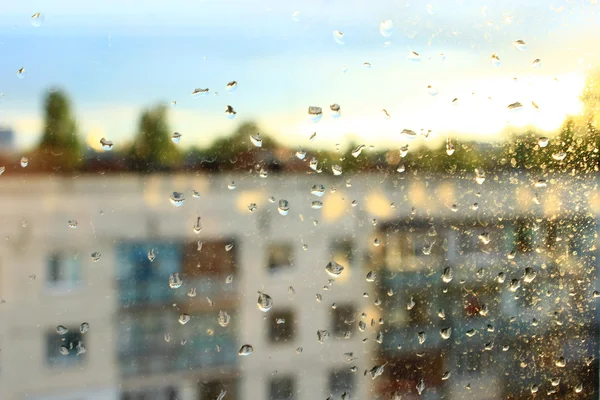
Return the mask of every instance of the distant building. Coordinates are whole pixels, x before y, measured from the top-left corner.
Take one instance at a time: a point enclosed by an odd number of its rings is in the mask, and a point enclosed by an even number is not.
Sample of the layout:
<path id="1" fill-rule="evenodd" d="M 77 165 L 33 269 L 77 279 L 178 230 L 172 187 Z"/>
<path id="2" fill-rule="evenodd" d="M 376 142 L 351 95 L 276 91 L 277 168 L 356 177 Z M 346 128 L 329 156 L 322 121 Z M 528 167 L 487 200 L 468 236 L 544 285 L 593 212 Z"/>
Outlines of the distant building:
<path id="1" fill-rule="evenodd" d="M 12 152 L 15 148 L 15 140 L 14 133 L 12 129 L 7 127 L 0 127 L 0 152 Z"/>

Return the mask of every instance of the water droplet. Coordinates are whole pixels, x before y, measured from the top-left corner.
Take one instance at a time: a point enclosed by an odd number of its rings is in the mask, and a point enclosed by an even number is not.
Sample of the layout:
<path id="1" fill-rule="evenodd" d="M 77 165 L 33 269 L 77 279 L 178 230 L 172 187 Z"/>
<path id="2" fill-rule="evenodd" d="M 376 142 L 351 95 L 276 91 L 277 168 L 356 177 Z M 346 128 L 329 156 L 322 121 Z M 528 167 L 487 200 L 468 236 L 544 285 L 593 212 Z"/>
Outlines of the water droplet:
<path id="1" fill-rule="evenodd" d="M 389 113 L 386 109 L 382 109 L 383 115 L 384 113 L 384 118 L 387 120 L 391 119 L 391 115 Z"/>
<path id="2" fill-rule="evenodd" d="M 313 171 L 317 171 L 318 165 L 318 161 L 314 157 L 310 160 L 309 165 L 309 166 Z"/>
<path id="3" fill-rule="evenodd" d="M 537 275 L 537 274 L 532 268 L 528 267 L 525 268 L 525 273 L 523 278 L 524 282 L 529 283 L 530 283 L 534 280 Z"/>
<path id="4" fill-rule="evenodd" d="M 450 327 L 446 327 L 448 328 L 442 328 L 440 332 L 441 337 L 446 340 L 450 338 L 452 332 L 452 328 Z"/>
<path id="5" fill-rule="evenodd" d="M 91 255 L 92 261 L 94 262 L 98 262 L 100 260 L 101 256 L 102 255 L 98 252 L 93 252 Z"/>
<path id="6" fill-rule="evenodd" d="M 179 192 L 173 192 L 170 198 L 170 201 L 174 206 L 179 207 L 183 205 L 185 201 L 184 194 Z"/>
<path id="7" fill-rule="evenodd" d="M 468 337 L 472 337 L 478 332 L 475 329 L 471 329 L 467 331 L 466 334 Z"/>
<path id="8" fill-rule="evenodd" d="M 344 39 L 344 34 L 341 32 L 337 30 L 336 30 L 334 31 L 333 32 L 333 37 L 335 42 L 342 45 L 344 44 L 343 37 Z"/>
<path id="9" fill-rule="evenodd" d="M 533 384 L 532 384 L 530 388 L 531 393 L 534 394 L 538 392 L 539 388 L 537 385 Z"/>
<path id="10" fill-rule="evenodd" d="M 225 112 L 226 118 L 230 119 L 234 119 L 235 118 L 237 113 L 231 105 L 227 105 L 226 108 Z"/>
<path id="11" fill-rule="evenodd" d="M 379 29 L 382 36 L 386 37 L 390 37 L 392 34 L 394 30 L 394 25 L 392 20 L 385 20 L 380 23 Z"/>
<path id="12" fill-rule="evenodd" d="M 307 153 L 300 148 L 296 151 L 296 153 L 295 154 L 298 159 L 303 160 L 305 159 Z"/>
<path id="13" fill-rule="evenodd" d="M 408 59 L 414 62 L 418 62 L 421 60 L 420 55 L 416 52 L 414 51 L 410 51 L 408 57 Z"/>
<path id="14" fill-rule="evenodd" d="M 83 334 L 87 333 L 88 332 L 90 327 L 89 323 L 85 322 L 84 322 L 80 324 L 80 333 Z"/>
<path id="15" fill-rule="evenodd" d="M 339 118 L 341 115 L 341 108 L 339 104 L 335 103 L 331 105 L 330 104 L 331 116 L 334 118 Z"/>
<path id="16" fill-rule="evenodd" d="M 210 92 L 210 89 L 208 88 L 197 88 L 193 90 L 192 95 L 192 96 L 196 97 L 205 96 Z"/>
<path id="17" fill-rule="evenodd" d="M 451 371 L 447 371 L 443 373 L 442 380 L 447 380 L 449 379 L 451 375 Z"/>
<path id="18" fill-rule="evenodd" d="M 42 13 L 38 12 L 31 16 L 31 25 L 36 28 L 41 27 L 44 21 L 44 16 Z"/>
<path id="19" fill-rule="evenodd" d="M 342 167 L 339 165 L 332 165 L 331 170 L 332 168 L 333 175 L 338 176 L 342 174 Z"/>
<path id="20" fill-rule="evenodd" d="M 165 343 L 166 341 L 167 343 L 171 341 L 171 337 L 169 333 L 165 333 L 164 336 Z"/>
<path id="21" fill-rule="evenodd" d="M 318 184 L 318 185 L 316 184 L 312 186 L 311 190 L 311 194 L 312 194 L 318 197 L 322 197 L 323 196 L 325 192 L 325 188 L 324 185 Z"/>
<path id="22" fill-rule="evenodd" d="M 228 189 L 230 190 L 234 190 L 236 189 L 236 185 L 234 181 L 231 181 L 227 186 Z"/>
<path id="23" fill-rule="evenodd" d="M 512 279 L 510 284 L 509 289 L 510 291 L 515 292 L 519 289 L 521 284 L 519 279 Z"/>
<path id="24" fill-rule="evenodd" d="M 232 92 L 236 90 L 238 86 L 237 80 L 236 82 L 235 80 L 230 82 L 226 85 L 226 91 L 228 92 Z"/>
<path id="25" fill-rule="evenodd" d="M 150 249 L 147 255 L 148 258 L 150 262 L 152 262 L 154 261 L 156 257 L 155 252 L 154 248 Z"/>
<path id="26" fill-rule="evenodd" d="M 371 63 L 367 62 L 365 62 L 363 63 L 363 67 L 364 67 L 368 69 L 370 69 L 372 67 Z"/>
<path id="27" fill-rule="evenodd" d="M 561 161 L 564 160 L 567 154 L 563 151 L 559 151 L 552 154 L 552 158 L 557 161 Z"/>
<path id="28" fill-rule="evenodd" d="M 187 314 L 184 313 L 179 316 L 178 321 L 181 325 L 184 325 L 190 321 L 191 317 Z"/>
<path id="29" fill-rule="evenodd" d="M 244 344 L 246 345 L 242 345 L 238 352 L 238 355 L 241 356 L 248 356 L 252 354 L 254 349 L 253 350 L 253 346 L 248 344 Z"/>
<path id="30" fill-rule="evenodd" d="M 218 320 L 219 325 L 222 327 L 226 327 L 229 325 L 231 317 L 230 316 L 226 311 L 219 311 Z"/>
<path id="31" fill-rule="evenodd" d="M 409 129 L 403 129 L 401 133 L 402 137 L 406 139 L 411 140 L 415 139 L 417 137 L 417 133 Z"/>
<path id="32" fill-rule="evenodd" d="M 555 361 L 555 365 L 560 368 L 564 368 L 566 365 L 566 361 L 564 357 L 560 357 Z"/>
<path id="33" fill-rule="evenodd" d="M 439 94 L 439 90 L 438 88 L 431 85 L 428 85 L 427 88 L 427 93 L 432 96 L 437 96 L 435 95 Z"/>
<path id="34" fill-rule="evenodd" d="M 171 273 L 169 277 L 169 287 L 172 289 L 177 289 L 181 287 L 183 283 L 182 279 L 180 278 L 179 273 Z"/>
<path id="35" fill-rule="evenodd" d="M 284 216 L 288 215 L 289 211 L 289 204 L 287 200 L 283 199 L 280 199 L 278 205 L 278 211 L 280 215 Z"/>
<path id="36" fill-rule="evenodd" d="M 59 350 L 60 354 L 65 356 L 69 354 L 70 352 L 69 348 L 65 345 L 64 344 L 60 346 Z"/>
<path id="37" fill-rule="evenodd" d="M 525 51 L 527 46 L 525 42 L 522 40 L 517 40 L 512 44 L 520 51 Z"/>
<path id="38" fill-rule="evenodd" d="M 490 63 L 494 66 L 499 66 L 500 64 L 500 59 L 497 53 L 493 53 L 490 57 Z"/>
<path id="39" fill-rule="evenodd" d="M 316 209 L 321 209 L 323 205 L 324 204 L 320 201 L 312 201 L 311 206 L 311 208 Z"/>
<path id="40" fill-rule="evenodd" d="M 407 156 L 409 150 L 409 146 L 410 145 L 406 144 L 402 146 L 401 145 L 399 152 L 401 158 L 403 158 Z"/>
<path id="41" fill-rule="evenodd" d="M 300 21 L 300 11 L 297 10 L 292 13 L 292 21 L 297 23 L 298 22 Z"/>
<path id="42" fill-rule="evenodd" d="M 517 111 L 522 109 L 523 107 L 523 105 L 519 102 L 516 102 L 509 104 L 507 107 L 508 110 Z"/>
<path id="43" fill-rule="evenodd" d="M 315 296 L 316 301 L 320 303 L 321 301 L 322 303 L 322 295 L 318 293 Z"/>
<path id="44" fill-rule="evenodd" d="M 540 68 L 541 66 L 541 60 L 539 59 L 535 59 L 532 63 L 532 67 L 535 68 Z"/>
<path id="45" fill-rule="evenodd" d="M 583 385 L 584 384 L 580 383 L 574 388 L 575 393 L 581 393 L 583 390 Z"/>
<path id="46" fill-rule="evenodd" d="M 308 109 L 308 116 L 311 121 L 315 123 L 319 122 L 321 120 L 322 116 L 322 109 L 321 107 L 313 106 L 309 106 Z"/>
<path id="47" fill-rule="evenodd" d="M 256 133 L 255 135 L 250 135 L 250 140 L 252 144 L 256 147 L 262 147 L 262 143 L 263 141 L 261 137 L 260 138 L 260 133 Z"/>
<path id="48" fill-rule="evenodd" d="M 192 229 L 195 234 L 199 234 L 201 231 L 202 230 L 201 217 L 197 217 L 196 223 L 194 225 Z"/>
<path id="49" fill-rule="evenodd" d="M 20 161 L 20 166 L 24 168 L 28 166 L 28 158 L 24 157 L 22 157 Z"/>
<path id="50" fill-rule="evenodd" d="M 421 332 L 418 332 L 417 336 L 419 344 L 421 344 L 421 345 L 425 342 L 426 338 L 426 333 L 423 331 L 419 331 Z"/>
<path id="51" fill-rule="evenodd" d="M 76 229 L 78 226 L 78 222 L 75 220 L 69 220 L 68 223 L 69 228 Z"/>
<path id="52" fill-rule="evenodd" d="M 21 67 L 21 68 L 17 70 L 17 74 L 16 74 L 19 79 L 24 79 L 26 75 L 26 71 L 24 67 Z"/>
<path id="53" fill-rule="evenodd" d="M 103 137 L 103 138 L 100 139 L 100 143 L 103 150 L 108 151 L 112 150 L 113 146 L 113 142 Z"/>
<path id="54" fill-rule="evenodd" d="M 334 261 L 330 261 L 326 266 L 325 269 L 326 271 L 331 277 L 336 278 L 340 276 L 344 269 L 344 267 Z"/>
<path id="55" fill-rule="evenodd" d="M 412 310 L 416 304 L 412 296 L 411 296 L 406 306 L 407 310 Z"/>
<path id="56" fill-rule="evenodd" d="M 377 276 L 375 272 L 373 271 L 369 271 L 366 276 L 366 281 L 369 282 L 374 282 Z"/>
<path id="57" fill-rule="evenodd" d="M 182 136 L 183 135 L 178 132 L 174 132 L 171 138 L 171 141 L 176 144 L 178 144 L 180 141 Z"/>
<path id="58" fill-rule="evenodd" d="M 259 291 L 258 294 L 257 307 L 263 312 L 268 312 L 273 306 L 273 301 L 271 297 L 269 295 Z"/>
<path id="59" fill-rule="evenodd" d="M 376 247 L 380 246 L 381 242 L 379 238 L 375 238 L 373 242 L 373 245 Z"/>
<path id="60" fill-rule="evenodd" d="M 328 330 L 318 330 L 317 333 L 317 338 L 319 343 L 322 344 L 330 337 L 330 334 Z"/>
<path id="61" fill-rule="evenodd" d="M 481 169 L 477 168 L 475 170 L 475 181 L 480 185 L 484 183 L 486 174 L 484 173 L 486 172 Z"/>
<path id="62" fill-rule="evenodd" d="M 442 280 L 444 283 L 448 283 L 451 282 L 454 276 L 454 273 L 451 267 L 445 267 L 442 273 Z"/>
<path id="63" fill-rule="evenodd" d="M 56 328 L 57 333 L 60 335 L 66 335 L 64 334 L 68 333 L 68 329 L 64 326 L 62 325 L 58 325 Z"/>
<path id="64" fill-rule="evenodd" d="M 187 296 L 190 297 L 195 297 L 197 296 L 197 292 L 196 288 L 190 288 L 188 291 Z"/>
<path id="65" fill-rule="evenodd" d="M 549 138 L 545 137 L 540 137 L 538 140 L 538 144 L 540 147 L 541 148 L 547 147 L 547 146 L 549 143 Z"/>
<path id="66" fill-rule="evenodd" d="M 419 396 L 420 395 L 421 395 L 425 388 L 424 380 L 422 378 L 418 383 L 416 387 Z"/>

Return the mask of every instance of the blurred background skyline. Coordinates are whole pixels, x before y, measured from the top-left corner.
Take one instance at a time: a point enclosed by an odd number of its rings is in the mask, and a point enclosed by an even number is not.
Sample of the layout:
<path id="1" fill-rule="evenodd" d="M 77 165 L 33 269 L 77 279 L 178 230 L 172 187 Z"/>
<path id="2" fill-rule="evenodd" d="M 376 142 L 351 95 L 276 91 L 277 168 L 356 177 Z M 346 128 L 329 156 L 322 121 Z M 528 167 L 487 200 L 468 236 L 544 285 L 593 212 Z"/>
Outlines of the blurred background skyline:
<path id="1" fill-rule="evenodd" d="M 158 103 L 169 104 L 170 129 L 182 133 L 181 147 L 210 145 L 212 141 L 237 129 L 242 121 L 255 120 L 260 130 L 285 145 L 327 148 L 356 141 L 390 148 L 402 142 L 401 129 L 432 130 L 432 137 L 495 140 L 514 129 L 532 128 L 543 133 L 558 130 L 567 115 L 578 115 L 582 108 L 579 100 L 589 69 L 599 61 L 593 39 L 600 23 L 596 1 L 574 2 L 487 2 L 456 1 L 351 3 L 333 1 L 281 4 L 274 2 L 182 2 L 174 6 L 155 1 L 146 2 L 143 7 L 109 1 L 91 5 L 65 0 L 48 4 L 32 1 L 3 5 L 0 26 L 2 38 L 0 123 L 14 129 L 17 149 L 29 149 L 39 142 L 43 126 L 43 99 L 49 88 L 60 87 L 70 95 L 80 138 L 97 149 L 100 137 L 111 139 L 117 148 L 133 141 L 141 110 Z M 307 106 L 322 106 L 325 115 L 317 124 L 307 120 Z M 393 20 L 393 35 L 384 38 L 378 27 L 383 20 Z M 329 104 L 341 105 L 341 119 L 329 116 Z M 195 88 L 210 88 L 210 94 L 196 99 L 190 95 Z M 226 105 L 232 105 L 238 114 L 231 120 L 225 116 Z M 238 89 L 230 93 L 225 90 L 227 82 L 238 81 Z M 44 22 L 33 25 L 31 15 L 40 11 Z M 506 107 L 518 101 L 523 105 L 521 111 L 511 112 Z M 519 51 L 512 43 L 517 40 L 526 41 L 526 51 Z M 342 45 L 333 40 L 335 29 L 344 33 Z M 408 60 L 411 50 L 420 54 L 420 61 Z M 489 61 L 494 52 L 501 60 L 497 67 Z M 18 69 L 25 68 L 24 79 L 17 77 Z M 531 66 L 535 59 L 541 60 L 541 68 Z M 316 139 L 309 143 L 308 136 L 317 131 Z M 428 85 L 438 90 L 432 97 Z M 382 108 L 392 116 L 386 120 Z"/>

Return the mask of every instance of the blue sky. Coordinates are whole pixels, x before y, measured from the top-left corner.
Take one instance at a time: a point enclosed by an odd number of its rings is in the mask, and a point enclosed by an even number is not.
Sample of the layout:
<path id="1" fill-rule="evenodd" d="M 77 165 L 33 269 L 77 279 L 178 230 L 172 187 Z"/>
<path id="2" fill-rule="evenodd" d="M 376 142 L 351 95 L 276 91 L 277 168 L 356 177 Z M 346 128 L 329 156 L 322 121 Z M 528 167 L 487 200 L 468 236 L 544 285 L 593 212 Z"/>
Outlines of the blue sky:
<path id="1" fill-rule="evenodd" d="M 229 133 L 244 120 L 256 120 L 265 132 L 290 145 L 308 146 L 308 136 L 316 131 L 318 136 L 313 145 L 326 147 L 355 140 L 378 146 L 394 146 L 401 142 L 401 129 L 431 129 L 435 137 L 466 135 L 484 140 L 496 139 L 499 132 L 532 124 L 542 130 L 555 129 L 566 114 L 579 111 L 577 98 L 586 73 L 599 62 L 594 40 L 600 32 L 600 6 L 592 1 L 502 1 L 379 1 L 374 4 L 367 1 L 109 1 L 85 2 L 69 0 L 25 1 L 0 5 L 0 90 L 4 95 L 0 103 L 0 123 L 14 127 L 21 147 L 31 146 L 38 140 L 42 124 L 41 106 L 44 93 L 52 86 L 63 87 L 71 96 L 81 135 L 94 144 L 102 135 L 120 145 L 132 140 L 141 108 L 160 102 L 178 102 L 170 111 L 171 127 L 183 134 L 181 146 L 206 145 L 217 136 Z M 309 105 L 323 106 L 324 116 L 316 125 L 306 119 Z M 381 36 L 378 24 L 392 19 L 395 29 L 390 37 Z M 194 88 L 209 88 L 218 94 L 194 99 L 190 94 Z M 332 103 L 341 104 L 342 118 L 332 119 L 327 112 Z M 41 27 L 32 27 L 30 16 L 39 11 L 45 17 Z M 525 107 L 518 113 L 508 113 L 505 106 L 519 100 Z M 225 105 L 232 105 L 238 113 L 234 120 L 225 118 Z M 527 41 L 527 51 L 519 51 L 512 45 L 517 38 Z M 343 46 L 333 41 L 333 30 L 345 33 Z M 233 79 L 240 84 L 235 92 L 227 93 L 224 86 Z M 498 67 L 491 66 L 489 56 L 496 51 L 502 61 Z M 420 63 L 406 59 L 411 50 L 421 54 Z M 439 94 L 431 97 L 427 92 L 427 84 L 439 88 Z M 18 79 L 15 71 L 25 66 L 26 78 Z M 531 68 L 533 59 L 542 59 L 542 68 Z M 383 119 L 383 107 L 393 116 L 390 120 Z M 292 18 L 293 12 L 299 11 L 297 23 Z M 530 106 L 532 100 L 540 106 L 537 110 Z M 450 104 L 453 98 L 460 98 L 457 105 Z M 368 61 L 373 68 L 362 67 Z"/>

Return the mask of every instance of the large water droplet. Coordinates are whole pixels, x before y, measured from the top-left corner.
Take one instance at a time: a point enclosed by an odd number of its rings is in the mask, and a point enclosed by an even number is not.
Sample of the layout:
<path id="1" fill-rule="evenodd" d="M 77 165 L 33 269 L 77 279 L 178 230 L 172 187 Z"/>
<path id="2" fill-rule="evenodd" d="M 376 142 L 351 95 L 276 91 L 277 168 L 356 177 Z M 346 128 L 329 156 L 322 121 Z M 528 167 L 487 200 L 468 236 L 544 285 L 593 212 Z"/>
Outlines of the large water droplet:
<path id="1" fill-rule="evenodd" d="M 331 277 L 336 278 L 340 276 L 344 269 L 344 267 L 334 261 L 330 261 L 326 266 L 325 269 L 326 271 Z"/>
<path id="2" fill-rule="evenodd" d="M 253 350 L 253 346 L 248 344 L 244 344 L 246 345 L 242 345 L 238 352 L 238 355 L 241 356 L 248 356 L 252 354 L 254 349 Z"/>
<path id="3" fill-rule="evenodd" d="M 89 323 L 85 322 L 84 322 L 80 324 L 80 333 L 83 334 L 87 333 L 88 332 L 90 327 Z"/>
<path id="4" fill-rule="evenodd" d="M 421 395 L 425 388 L 424 380 L 422 379 L 421 379 L 416 386 L 417 391 L 419 395 Z"/>
<path id="5" fill-rule="evenodd" d="M 113 142 L 103 137 L 103 138 L 100 139 L 100 143 L 103 150 L 108 151 L 112 150 L 113 146 Z"/>
<path id="6" fill-rule="evenodd" d="M 268 312 L 273 306 L 273 301 L 271 297 L 269 295 L 259 291 L 258 294 L 257 307 L 263 312 Z"/>
<path id="7" fill-rule="evenodd" d="M 382 36 L 386 37 L 390 37 L 392 34 L 394 30 L 394 25 L 392 20 L 385 20 L 380 23 L 379 29 Z"/>
<path id="8" fill-rule="evenodd" d="M 339 104 L 335 103 L 331 105 L 330 106 L 331 116 L 334 118 L 339 118 L 341 115 L 341 108 Z"/>
<path id="9" fill-rule="evenodd" d="M 317 333 L 317 338 L 319 343 L 322 344 L 330 337 L 330 334 L 328 330 L 318 330 Z"/>
<path id="10" fill-rule="evenodd" d="M 28 158 L 26 157 L 22 157 L 20 161 L 20 166 L 24 168 L 28 166 Z"/>
<path id="11" fill-rule="evenodd" d="M 169 277 L 169 287 L 172 289 L 177 289 L 181 287 L 183 283 L 182 279 L 180 278 L 179 273 L 171 273 Z"/>
<path id="12" fill-rule="evenodd" d="M 444 339 L 446 340 L 450 338 L 452 332 L 452 328 L 450 327 L 446 327 L 448 328 L 442 328 L 440 331 L 440 336 Z"/>
<path id="13" fill-rule="evenodd" d="M 183 205 L 185 201 L 185 198 L 183 193 L 177 192 L 173 192 L 171 196 L 170 197 L 170 201 L 174 206 L 179 207 Z"/>
<path id="14" fill-rule="evenodd" d="M 373 271 L 369 271 L 366 276 L 366 281 L 369 282 L 374 282 L 377 276 L 375 272 Z"/>
<path id="15" fill-rule="evenodd" d="M 322 109 L 321 107 L 313 106 L 309 106 L 308 109 L 308 116 L 311 121 L 315 123 L 319 122 L 321 120 L 322 116 Z"/>
<path id="16" fill-rule="evenodd" d="M 99 261 L 101 257 L 101 253 L 97 252 L 93 252 L 91 255 L 92 260 L 93 262 L 97 262 Z"/>
<path id="17" fill-rule="evenodd" d="M 444 283 L 448 283 L 451 282 L 454 276 L 454 273 L 451 267 L 445 267 L 442 273 L 442 280 Z"/>
<path id="18" fill-rule="evenodd" d="M 226 327 L 229 325 L 231 317 L 230 316 L 226 311 L 219 311 L 218 320 L 219 325 L 222 327 Z"/>
<path id="19" fill-rule="evenodd" d="M 180 142 L 182 135 L 182 134 L 178 132 L 174 132 L 171 137 L 171 141 L 176 144 L 178 144 Z"/>
<path id="20" fill-rule="evenodd" d="M 256 135 L 250 135 L 250 140 L 252 144 L 256 147 L 262 147 L 262 143 L 263 141 L 259 133 L 254 134 Z"/>
<path id="21" fill-rule="evenodd" d="M 316 184 L 312 186 L 311 190 L 311 194 L 312 194 L 318 197 L 322 197 L 323 196 L 325 192 L 325 188 L 324 185 L 318 184 L 318 185 Z"/>
<path id="22" fill-rule="evenodd" d="M 68 329 L 64 326 L 62 325 L 58 325 L 56 328 L 57 333 L 60 335 L 66 335 L 64 334 L 68 333 Z"/>
<path id="23" fill-rule="evenodd" d="M 231 105 L 227 105 L 226 108 L 225 112 L 226 118 L 231 119 L 235 118 L 237 114 L 237 113 Z"/>
<path id="24" fill-rule="evenodd" d="M 344 44 L 344 34 L 341 32 L 337 30 L 336 30 L 334 31 L 333 32 L 333 37 L 335 42 L 342 45 Z"/>
<path id="25" fill-rule="evenodd" d="M 288 215 L 289 211 L 289 204 L 287 200 L 283 199 L 280 199 L 278 205 L 278 210 L 279 214 L 284 216 Z"/>
<path id="26" fill-rule="evenodd" d="M 333 175 L 337 176 L 341 175 L 343 171 L 342 172 L 342 167 L 339 165 L 332 165 L 332 169 Z"/>
<path id="27" fill-rule="evenodd" d="M 226 86 L 226 91 L 228 92 L 232 92 L 236 90 L 238 85 L 237 81 L 234 80 L 234 81 L 229 82 Z"/>
<path id="28" fill-rule="evenodd" d="M 526 43 L 522 40 L 516 40 L 513 44 L 515 47 L 516 48 L 521 51 L 525 51 L 527 47 Z"/>

